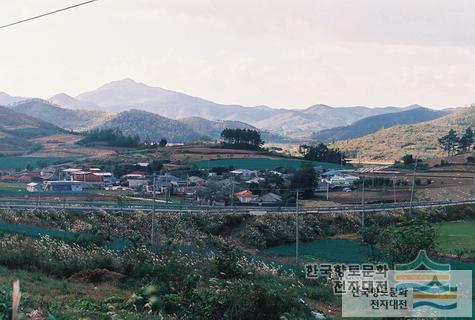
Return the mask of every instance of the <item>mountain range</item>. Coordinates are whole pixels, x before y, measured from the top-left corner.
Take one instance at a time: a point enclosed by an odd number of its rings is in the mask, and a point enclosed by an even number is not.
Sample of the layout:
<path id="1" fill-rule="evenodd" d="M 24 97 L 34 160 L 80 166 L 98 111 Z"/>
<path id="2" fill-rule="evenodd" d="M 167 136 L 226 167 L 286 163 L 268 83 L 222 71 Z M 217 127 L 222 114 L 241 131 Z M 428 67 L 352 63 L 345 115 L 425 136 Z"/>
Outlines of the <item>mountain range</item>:
<path id="1" fill-rule="evenodd" d="M 209 120 L 216 121 L 230 120 L 243 122 L 263 130 L 297 139 L 310 139 L 312 134 L 325 129 L 349 125 L 357 121 L 371 116 L 397 112 L 412 108 L 411 106 L 405 108 L 391 107 L 371 108 L 362 106 L 348 107 L 335 107 L 319 104 L 303 109 L 297 109 L 273 108 L 266 106 L 247 107 L 238 105 L 231 105 L 219 104 L 202 98 L 190 96 L 186 94 L 157 87 L 153 87 L 130 79 L 125 79 L 106 84 L 95 90 L 83 93 L 73 97 L 63 93 L 53 96 L 49 100 L 55 104 L 68 109 L 100 110 L 117 113 L 134 109 L 150 112 L 175 120 L 192 117 L 198 117 Z"/>
<path id="2" fill-rule="evenodd" d="M 134 109 L 117 113 L 101 111 L 67 109 L 53 104 L 49 101 L 38 99 L 29 99 L 24 101 L 15 103 L 9 107 L 19 113 L 36 118 L 49 123 L 66 130 L 81 131 L 85 131 L 97 128 L 119 128 L 124 134 L 131 135 L 138 135 L 142 141 L 148 140 L 157 141 L 165 137 L 169 142 L 181 143 L 188 142 L 204 138 L 219 139 L 221 131 L 226 128 L 234 128 L 260 130 L 243 122 L 226 120 L 224 121 L 214 121 L 196 117 L 191 117 L 177 120 L 168 118 L 152 113 L 141 110 Z M 262 131 L 263 138 L 267 141 L 281 141 L 285 139 L 281 136 Z"/>
<path id="3" fill-rule="evenodd" d="M 104 127 L 118 127 L 126 134 L 139 135 L 142 140 L 166 138 L 172 142 L 187 142 L 206 137 L 217 139 L 224 128 L 243 128 L 256 129 L 261 131 L 265 141 L 292 142 L 299 142 L 347 140 L 373 133 L 381 129 L 406 124 L 412 124 L 432 120 L 445 115 L 450 111 L 436 111 L 416 105 L 404 107 L 390 107 L 373 108 L 361 106 L 349 107 L 335 107 L 319 104 L 303 109 L 272 108 L 267 106 L 248 107 L 237 105 L 226 105 L 178 92 L 150 86 L 130 79 L 126 79 L 106 84 L 95 90 L 83 93 L 74 97 L 64 93 L 57 94 L 46 101 L 39 99 L 28 99 L 10 96 L 0 92 L 0 104 L 8 104 L 11 109 L 24 114 L 50 123 L 63 129 L 81 131 Z"/>

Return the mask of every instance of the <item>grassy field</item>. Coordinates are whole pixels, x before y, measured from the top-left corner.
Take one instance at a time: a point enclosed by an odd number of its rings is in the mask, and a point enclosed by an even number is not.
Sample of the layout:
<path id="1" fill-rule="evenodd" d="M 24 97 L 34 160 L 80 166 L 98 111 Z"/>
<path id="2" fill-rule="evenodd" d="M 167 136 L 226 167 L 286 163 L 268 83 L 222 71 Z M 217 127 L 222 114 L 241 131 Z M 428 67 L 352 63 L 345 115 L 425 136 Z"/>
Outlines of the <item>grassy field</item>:
<path id="1" fill-rule="evenodd" d="M 13 281 L 20 280 L 20 287 L 22 292 L 20 312 L 22 319 L 26 319 L 28 314 L 31 318 L 38 319 L 77 319 L 87 317 L 87 319 L 103 319 L 107 316 L 108 306 L 111 302 L 116 302 L 125 303 L 132 293 L 124 289 L 121 289 L 109 284 L 97 284 L 67 281 L 46 275 L 42 273 L 8 269 L 4 267 L 0 267 L 0 300 L 7 305 L 10 303 L 5 299 L 10 297 L 11 285 Z M 109 297 L 109 304 L 104 302 L 105 297 Z M 36 318 L 31 316 L 37 314 Z"/>
<path id="2" fill-rule="evenodd" d="M 300 244 L 299 252 L 301 256 L 310 259 L 316 259 L 320 261 L 331 262 L 360 263 L 364 261 L 365 257 L 369 255 L 369 248 L 359 242 L 354 240 L 332 239 L 327 239 L 325 240 L 317 240 Z M 295 244 L 291 244 L 278 246 L 265 249 L 261 252 L 266 256 L 289 257 L 293 257 L 295 254 Z"/>
<path id="3" fill-rule="evenodd" d="M 25 169 L 28 165 L 34 168 L 38 168 L 39 164 L 50 165 L 56 162 L 61 161 L 70 161 L 75 159 L 75 157 L 63 158 L 65 157 L 0 157 L 0 169 Z"/>
<path id="4" fill-rule="evenodd" d="M 475 220 L 470 220 L 468 221 L 459 221 L 447 222 L 438 224 L 439 228 L 439 243 L 441 250 L 445 252 L 452 253 L 457 249 L 469 249 L 475 250 Z"/>
<path id="5" fill-rule="evenodd" d="M 8 191 L 21 192 L 25 192 L 26 190 L 26 185 L 23 183 L 8 183 L 0 182 L 0 191 Z"/>
<path id="6" fill-rule="evenodd" d="M 340 164 L 320 162 L 315 162 L 293 159 L 281 159 L 259 158 L 235 158 L 233 159 L 225 159 L 205 161 L 200 161 L 193 164 L 193 168 L 194 167 L 198 169 L 203 169 L 219 167 L 229 167 L 231 166 L 235 168 L 244 169 L 254 170 L 273 169 L 280 167 L 293 168 L 298 168 L 304 163 L 312 163 L 316 166 L 321 166 L 325 168 L 340 168 Z M 348 168 L 347 166 L 343 166 L 344 168 Z"/>

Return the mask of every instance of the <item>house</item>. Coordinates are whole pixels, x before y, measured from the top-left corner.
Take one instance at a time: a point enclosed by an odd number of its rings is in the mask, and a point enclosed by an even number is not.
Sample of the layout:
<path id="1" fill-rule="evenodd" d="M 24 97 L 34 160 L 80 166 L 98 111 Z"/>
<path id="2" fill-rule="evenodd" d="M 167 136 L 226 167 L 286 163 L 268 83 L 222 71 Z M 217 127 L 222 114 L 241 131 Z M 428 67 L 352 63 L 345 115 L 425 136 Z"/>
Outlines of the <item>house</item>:
<path id="1" fill-rule="evenodd" d="M 85 171 L 77 171 L 72 173 L 72 181 L 77 181 L 85 183 L 94 184 L 102 184 L 103 181 L 101 176 L 96 175 L 97 172 Z"/>
<path id="2" fill-rule="evenodd" d="M 85 188 L 85 186 L 83 182 L 75 181 L 48 181 L 44 183 L 44 190 L 46 191 L 53 192 L 74 193 L 79 193 L 84 192 Z"/>
<path id="3" fill-rule="evenodd" d="M 257 202 L 259 197 L 257 195 L 253 195 L 251 191 L 249 190 L 244 190 L 234 194 L 234 196 L 238 199 L 240 203 L 248 203 Z"/>
<path id="4" fill-rule="evenodd" d="M 274 204 L 281 203 L 282 201 L 282 197 L 276 194 L 272 193 L 268 193 L 260 197 L 259 201 L 264 204 Z"/>
<path id="5" fill-rule="evenodd" d="M 149 163 L 141 162 L 140 163 L 136 163 L 136 167 L 137 166 L 144 168 L 148 167 L 149 165 Z"/>
<path id="6" fill-rule="evenodd" d="M 97 177 L 100 177 L 101 180 L 104 185 L 111 185 L 115 183 L 117 179 L 114 177 L 112 173 L 106 172 L 94 172 L 93 175 Z"/>
<path id="7" fill-rule="evenodd" d="M 163 175 L 157 176 L 155 181 L 156 185 L 157 191 L 162 192 L 164 193 L 169 191 L 171 195 L 174 191 L 175 191 L 183 195 L 184 191 L 185 190 L 176 190 L 181 187 L 186 187 L 187 183 L 186 181 L 175 176 L 169 174 L 165 174 Z"/>
<path id="8" fill-rule="evenodd" d="M 82 171 L 81 169 L 75 168 L 67 168 L 69 169 L 64 169 L 61 171 L 63 178 L 63 180 L 72 180 L 72 177 L 73 173 Z M 61 181 L 61 176 L 60 179 Z"/>
<path id="9" fill-rule="evenodd" d="M 334 170 L 330 170 L 321 174 L 321 182 L 324 183 L 328 184 L 330 188 L 341 187 L 346 187 L 351 186 L 353 185 L 355 181 L 359 180 L 359 177 L 354 176 L 343 173 L 339 171 Z"/>
<path id="10" fill-rule="evenodd" d="M 54 170 L 42 169 L 40 172 L 39 177 L 44 181 L 48 181 L 55 180 L 55 172 Z"/>
<path id="11" fill-rule="evenodd" d="M 244 182 L 247 184 L 258 184 L 263 181 L 265 181 L 265 179 L 261 177 L 257 177 L 253 178 Z"/>
<path id="12" fill-rule="evenodd" d="M 18 176 L 17 175 L 17 180 L 18 182 L 27 183 L 32 182 L 34 178 L 36 178 L 40 176 L 34 173 L 25 173 Z"/>
<path id="13" fill-rule="evenodd" d="M 237 169 L 229 172 L 231 173 L 231 174 L 243 180 L 248 180 L 254 178 L 258 176 L 258 172 L 256 171 L 245 169 Z"/>
<path id="14" fill-rule="evenodd" d="M 126 180 L 127 184 L 129 188 L 135 188 L 133 189 L 141 188 L 148 185 L 148 181 L 143 173 L 135 172 L 136 173 L 132 173 L 122 176 L 122 179 Z"/>
<path id="15" fill-rule="evenodd" d="M 41 191 L 41 185 L 38 183 L 31 182 L 33 183 L 28 183 L 27 186 L 27 192 L 37 192 Z"/>
<path id="16" fill-rule="evenodd" d="M 207 181 L 197 176 L 191 176 L 188 178 L 188 182 L 193 185 L 201 186 L 205 185 L 206 182 Z"/>

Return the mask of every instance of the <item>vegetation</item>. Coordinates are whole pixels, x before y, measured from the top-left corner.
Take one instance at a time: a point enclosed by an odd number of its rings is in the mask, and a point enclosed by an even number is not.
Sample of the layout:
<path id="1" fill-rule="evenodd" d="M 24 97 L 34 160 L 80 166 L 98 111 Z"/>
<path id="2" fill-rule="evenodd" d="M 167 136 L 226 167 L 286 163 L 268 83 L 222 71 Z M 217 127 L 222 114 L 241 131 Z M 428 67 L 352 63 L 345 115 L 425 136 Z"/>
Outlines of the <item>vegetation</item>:
<path id="1" fill-rule="evenodd" d="M 249 149 L 258 149 L 265 143 L 261 138 L 260 132 L 256 130 L 246 129 L 232 129 L 226 128 L 221 132 L 221 136 L 224 141 L 231 146 Z"/>
<path id="2" fill-rule="evenodd" d="M 409 153 L 415 154 L 420 158 L 432 158 L 447 155 L 448 151 L 444 151 L 437 139 L 447 134 L 448 128 L 455 130 L 459 135 L 463 135 L 466 129 L 473 126 L 475 122 L 475 106 L 465 108 L 462 108 L 456 111 L 438 119 L 417 124 L 396 126 L 391 128 L 380 130 L 372 134 L 356 139 L 340 141 L 333 143 L 331 147 L 340 149 L 347 155 L 353 157 L 366 157 L 376 159 L 398 159 Z"/>
<path id="3" fill-rule="evenodd" d="M 77 157 L 20 157 L 14 156 L 16 157 L 0 157 L 0 169 L 26 169 L 43 168 L 51 165 L 63 163 L 77 159 Z"/>
<path id="4" fill-rule="evenodd" d="M 314 146 L 304 145 L 299 146 L 299 152 L 303 155 L 304 159 L 312 161 L 317 161 L 333 163 L 338 163 L 343 165 L 347 163 L 346 162 L 345 155 L 337 149 L 332 149 L 322 143 Z"/>
<path id="5" fill-rule="evenodd" d="M 313 134 L 312 138 L 317 141 L 326 143 L 327 142 L 342 140 L 346 140 L 361 137 L 376 132 L 381 129 L 388 128 L 403 124 L 413 124 L 436 119 L 447 114 L 445 111 L 437 111 L 421 107 L 397 112 L 370 116 L 354 122 L 350 125 L 323 130 Z"/>
<path id="6" fill-rule="evenodd" d="M 163 148 L 164 146 L 165 148 L 168 142 L 167 141 L 167 140 L 162 138 L 159 142 L 159 146 Z"/>
<path id="7" fill-rule="evenodd" d="M 457 152 L 466 152 L 471 150 L 474 142 L 474 137 L 475 139 L 474 133 L 470 127 L 465 130 L 465 131 L 461 137 L 459 137 L 454 129 L 450 129 L 448 133 L 438 139 L 439 145 L 440 143 L 441 148 L 447 152 L 448 156 L 453 155 Z"/>
<path id="8" fill-rule="evenodd" d="M 87 239 L 67 241 L 44 236 L 40 238 L 14 234 L 0 234 L 0 265 L 12 269 L 7 277 L 20 277 L 24 295 L 20 308 L 21 313 L 25 314 L 33 312 L 55 318 L 85 318 L 100 319 L 107 318 L 146 319 L 154 317 L 168 319 L 277 319 L 283 316 L 293 319 L 311 319 L 309 305 L 298 301 L 310 298 L 320 300 L 331 296 L 328 285 L 306 281 L 300 273 L 295 273 L 260 260 L 251 259 L 237 247 L 221 237 L 232 228 L 241 229 L 248 217 L 190 215 L 192 216 L 165 215 L 157 221 L 157 245 L 149 245 L 150 216 L 143 214 L 110 215 L 98 212 L 85 214 L 34 211 L 21 214 L 11 211 L 0 213 L 5 220 L 14 219 L 19 222 L 86 231 L 90 234 L 99 233 L 106 237 L 125 236 L 133 241 L 125 247 L 116 250 L 109 247 L 109 242 L 97 243 Z M 267 224 L 280 224 L 279 220 L 267 216 L 261 223 Z M 269 237 L 278 237 L 278 231 L 268 229 Z M 5 274 L 0 266 L 0 285 L 5 279 Z M 314 228 L 303 229 L 304 236 Z M 88 289 L 95 294 L 84 294 Z M 184 245 L 192 240 L 194 245 Z M 39 283 L 31 283 L 34 277 Z"/>
<path id="9" fill-rule="evenodd" d="M 96 129 L 89 131 L 85 133 L 85 137 L 79 142 L 80 144 L 89 145 L 94 143 L 101 142 L 111 146 L 117 147 L 134 148 L 138 147 L 140 144 L 140 138 L 137 136 L 127 136 L 122 133 L 122 131 L 116 128 L 110 129 Z"/>
<path id="10" fill-rule="evenodd" d="M 103 123 L 100 127 L 107 128 L 117 128 L 121 130 L 124 135 L 138 136 L 142 142 L 148 140 L 157 144 L 162 139 L 167 139 L 168 142 L 181 143 L 195 141 L 200 139 L 201 135 L 193 130 L 187 125 L 176 120 L 171 119 L 152 113 L 139 110 L 131 110 L 119 113 L 118 115 Z"/>
<path id="11" fill-rule="evenodd" d="M 291 189 L 295 191 L 298 190 L 302 192 L 303 196 L 307 198 L 312 197 L 317 186 L 317 175 L 315 170 L 312 165 L 307 164 L 303 164 L 301 168 L 297 170 L 292 179 L 291 184 Z"/>
<path id="12" fill-rule="evenodd" d="M 441 250 L 446 253 L 454 253 L 460 249 L 467 251 L 471 249 L 475 249 L 475 220 L 470 220 L 468 221 L 458 221 L 446 222 L 438 224 L 437 226 L 439 234 L 439 245 Z"/>

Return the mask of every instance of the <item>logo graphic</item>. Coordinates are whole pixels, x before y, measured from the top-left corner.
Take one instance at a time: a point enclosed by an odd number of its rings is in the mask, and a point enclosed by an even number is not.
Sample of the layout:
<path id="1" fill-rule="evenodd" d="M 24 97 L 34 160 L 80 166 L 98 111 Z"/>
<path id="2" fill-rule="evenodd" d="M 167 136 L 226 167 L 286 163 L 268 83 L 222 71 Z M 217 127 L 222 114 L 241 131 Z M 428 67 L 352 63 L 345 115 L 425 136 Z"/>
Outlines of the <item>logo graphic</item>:
<path id="1" fill-rule="evenodd" d="M 425 250 L 421 250 L 414 261 L 407 264 L 399 264 L 395 265 L 395 281 L 397 290 L 412 289 L 413 295 L 413 309 L 432 308 L 442 310 L 451 310 L 457 308 L 457 299 L 458 297 L 456 285 L 451 284 L 451 268 L 449 264 L 440 264 L 433 261 L 428 257 Z"/>
<path id="2" fill-rule="evenodd" d="M 429 317 L 433 318 L 446 317 L 472 317 L 472 272 L 468 270 L 452 270 L 449 264 L 435 262 L 428 257 L 426 251 L 421 250 L 415 260 L 405 264 L 396 264 L 393 270 L 388 270 L 387 274 L 380 273 L 364 274 L 357 274 L 348 269 L 344 274 L 341 280 L 342 286 L 342 317 Z"/>

